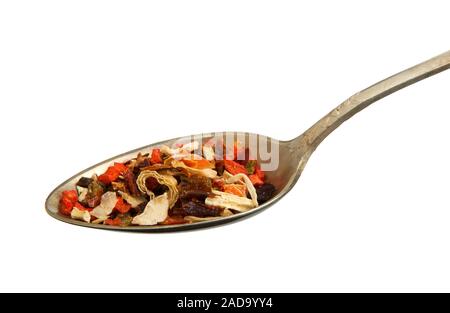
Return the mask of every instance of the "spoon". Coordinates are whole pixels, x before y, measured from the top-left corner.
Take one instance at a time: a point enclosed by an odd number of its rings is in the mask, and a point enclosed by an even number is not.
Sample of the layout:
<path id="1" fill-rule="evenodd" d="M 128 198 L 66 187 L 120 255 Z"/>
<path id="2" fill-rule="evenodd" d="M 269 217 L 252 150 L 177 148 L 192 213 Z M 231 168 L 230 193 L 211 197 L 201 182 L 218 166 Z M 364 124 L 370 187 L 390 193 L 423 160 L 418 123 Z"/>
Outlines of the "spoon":
<path id="1" fill-rule="evenodd" d="M 352 96 L 320 120 L 299 137 L 289 141 L 278 141 L 265 136 L 239 132 L 230 132 L 215 134 L 205 134 L 173 139 L 140 148 L 115 157 L 98 164 L 79 173 L 58 186 L 47 198 L 45 206 L 49 215 L 59 220 L 76 225 L 105 229 L 157 232 L 164 231 L 176 231 L 215 226 L 236 221 L 240 219 L 246 218 L 263 211 L 277 202 L 291 190 L 300 177 L 311 155 L 324 139 L 347 120 L 373 103 L 399 90 L 450 68 L 450 50 L 438 56 L 390 77 Z M 267 143 L 271 145 L 271 151 L 279 152 L 275 157 L 277 166 L 266 173 L 268 182 L 272 183 L 276 188 L 276 194 L 272 199 L 256 208 L 246 212 L 210 220 L 188 224 L 174 225 L 139 226 L 122 227 L 88 223 L 72 219 L 58 213 L 58 204 L 62 190 L 73 189 L 77 181 L 82 177 L 89 177 L 96 173 L 103 173 L 112 162 L 122 162 L 134 158 L 139 152 L 146 153 L 154 147 L 165 145 L 171 146 L 178 142 L 191 142 L 193 138 L 207 138 L 213 137 L 238 138 L 248 143 L 256 138 L 260 147 Z M 258 154 L 258 158 L 261 162 L 262 157 Z"/>

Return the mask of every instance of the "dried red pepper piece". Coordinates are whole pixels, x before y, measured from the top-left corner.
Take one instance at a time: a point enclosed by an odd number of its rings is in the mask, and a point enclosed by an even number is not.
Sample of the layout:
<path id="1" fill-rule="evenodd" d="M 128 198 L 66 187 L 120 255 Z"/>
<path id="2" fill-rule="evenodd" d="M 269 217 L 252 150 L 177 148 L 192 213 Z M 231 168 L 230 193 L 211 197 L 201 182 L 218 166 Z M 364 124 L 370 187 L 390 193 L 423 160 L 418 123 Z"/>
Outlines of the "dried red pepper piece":
<path id="1" fill-rule="evenodd" d="M 242 165 L 234 161 L 228 160 L 224 160 L 224 164 L 225 168 L 229 173 L 233 175 L 242 174 L 247 174 L 247 169 Z"/>
<path id="2" fill-rule="evenodd" d="M 67 198 L 63 198 L 65 197 L 61 198 L 59 205 L 59 212 L 64 215 L 70 216 L 73 208 L 73 203 Z"/>
<path id="3" fill-rule="evenodd" d="M 161 158 L 161 153 L 160 149 L 154 149 L 152 150 L 151 159 L 151 163 L 154 164 L 159 164 L 163 163 L 162 156 Z"/>
<path id="4" fill-rule="evenodd" d="M 121 226 L 122 221 L 121 220 L 119 217 L 114 218 L 116 219 L 106 219 L 104 223 L 107 225 L 114 226 Z"/>
<path id="5" fill-rule="evenodd" d="M 99 181 L 106 185 L 110 184 L 118 179 L 120 175 L 123 175 L 127 170 L 128 172 L 128 167 L 121 163 L 114 163 L 114 166 L 109 167 L 104 174 L 100 175 L 98 178 Z"/>
<path id="6" fill-rule="evenodd" d="M 264 184 L 264 181 L 256 174 L 252 174 L 254 175 L 249 175 L 249 178 L 253 185 L 255 186 L 259 186 Z"/>
<path id="7" fill-rule="evenodd" d="M 64 215 L 70 216 L 74 206 L 77 203 L 78 199 L 78 195 L 76 190 L 67 190 L 62 192 L 62 194 L 59 205 L 59 212 Z"/>
<path id="8" fill-rule="evenodd" d="M 161 225 L 172 225 L 185 224 L 186 222 L 186 220 L 181 216 L 168 216 L 165 221 L 162 222 Z"/>
<path id="9" fill-rule="evenodd" d="M 83 205 L 78 202 L 77 202 L 72 206 L 75 208 L 76 208 L 81 211 L 91 211 L 94 209 L 90 208 L 87 208 L 83 206 Z"/>
<path id="10" fill-rule="evenodd" d="M 131 205 L 125 202 L 122 197 L 119 197 L 115 207 L 115 209 L 119 212 L 123 214 L 127 213 L 131 208 Z"/>

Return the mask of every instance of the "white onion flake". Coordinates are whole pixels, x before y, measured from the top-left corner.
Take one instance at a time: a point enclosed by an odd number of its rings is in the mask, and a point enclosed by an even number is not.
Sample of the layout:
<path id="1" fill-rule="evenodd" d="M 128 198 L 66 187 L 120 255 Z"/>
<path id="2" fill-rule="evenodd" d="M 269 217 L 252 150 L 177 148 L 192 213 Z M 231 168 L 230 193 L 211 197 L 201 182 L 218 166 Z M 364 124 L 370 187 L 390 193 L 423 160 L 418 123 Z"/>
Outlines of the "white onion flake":
<path id="1" fill-rule="evenodd" d="M 164 221 L 168 216 L 169 205 L 169 201 L 167 193 L 164 194 L 155 198 L 148 203 L 143 213 L 133 218 L 132 224 L 144 226 L 148 226 L 155 225 L 159 223 Z"/>
<path id="2" fill-rule="evenodd" d="M 112 212 L 117 203 L 118 199 L 116 193 L 114 192 L 108 192 L 104 194 L 103 194 L 100 205 L 93 209 L 91 213 L 92 216 L 99 218 L 104 218 L 109 216 Z"/>

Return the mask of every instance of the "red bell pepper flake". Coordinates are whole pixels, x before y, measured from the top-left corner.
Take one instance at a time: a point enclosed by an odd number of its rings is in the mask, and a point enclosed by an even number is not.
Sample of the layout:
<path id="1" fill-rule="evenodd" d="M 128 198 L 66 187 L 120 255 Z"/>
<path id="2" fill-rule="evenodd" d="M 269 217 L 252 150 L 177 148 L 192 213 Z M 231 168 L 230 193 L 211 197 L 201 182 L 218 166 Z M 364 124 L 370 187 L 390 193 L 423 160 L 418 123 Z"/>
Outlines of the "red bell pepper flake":
<path id="1" fill-rule="evenodd" d="M 254 174 L 249 176 L 250 180 L 254 186 L 260 186 L 264 184 L 264 181 L 262 180 L 261 179 L 257 174 Z"/>
<path id="2" fill-rule="evenodd" d="M 98 177 L 99 181 L 106 185 L 110 184 L 118 179 L 120 175 L 123 175 L 127 170 L 128 172 L 128 167 L 121 163 L 114 163 L 114 166 L 109 167 L 104 174 L 103 174 Z"/>
<path id="3" fill-rule="evenodd" d="M 258 163 L 257 166 L 255 168 L 255 174 L 259 177 L 260 181 L 261 179 L 264 183 L 265 179 L 265 174 L 261 169 L 260 165 Z"/>
<path id="4" fill-rule="evenodd" d="M 66 198 L 73 203 L 77 202 L 78 200 L 78 194 L 76 190 L 67 190 L 62 192 L 62 198 Z"/>
<path id="5" fill-rule="evenodd" d="M 187 223 L 185 219 L 183 217 L 179 216 L 168 216 L 164 221 L 159 224 L 164 225 L 172 225 L 183 224 Z"/>
<path id="6" fill-rule="evenodd" d="M 246 188 L 244 185 L 228 184 L 229 185 L 224 185 L 223 191 L 227 193 L 233 194 L 241 197 L 245 197 L 246 195 Z"/>
<path id="7" fill-rule="evenodd" d="M 70 216 L 73 209 L 73 203 L 67 198 L 61 198 L 59 205 L 59 212 L 64 215 Z"/>
<path id="8" fill-rule="evenodd" d="M 61 198 L 59 204 L 59 211 L 61 214 L 70 216 L 74 206 L 77 203 L 78 199 L 78 195 L 76 190 L 67 190 L 62 192 Z"/>
<path id="9" fill-rule="evenodd" d="M 114 168 L 120 172 L 120 174 L 124 174 L 127 170 L 128 172 L 128 167 L 122 163 L 114 163 Z"/>
<path id="10" fill-rule="evenodd" d="M 229 173 L 233 175 L 240 174 L 247 174 L 247 169 L 242 165 L 234 161 L 228 160 L 224 160 L 224 164 L 225 168 Z"/>
<path id="11" fill-rule="evenodd" d="M 120 172 L 118 171 L 113 167 L 109 167 L 106 172 L 98 177 L 99 181 L 106 185 L 108 185 L 112 183 L 113 181 L 117 180 L 120 175 Z"/>
<path id="12" fill-rule="evenodd" d="M 121 226 L 121 219 L 117 217 L 114 219 L 106 219 L 104 223 L 107 225 L 114 226 Z"/>
<path id="13" fill-rule="evenodd" d="M 125 202 L 122 197 L 119 197 L 115 207 L 116 210 L 122 214 L 124 214 L 128 212 L 131 208 L 131 205 Z"/>
<path id="14" fill-rule="evenodd" d="M 83 205 L 78 202 L 77 202 L 72 206 L 75 208 L 76 208 L 81 211 L 91 211 L 94 209 L 92 208 L 87 208 L 83 206 Z"/>
<path id="15" fill-rule="evenodd" d="M 161 153 L 160 149 L 153 149 L 152 152 L 151 156 L 151 160 L 150 160 L 152 164 L 160 164 L 164 161 L 162 161 Z"/>

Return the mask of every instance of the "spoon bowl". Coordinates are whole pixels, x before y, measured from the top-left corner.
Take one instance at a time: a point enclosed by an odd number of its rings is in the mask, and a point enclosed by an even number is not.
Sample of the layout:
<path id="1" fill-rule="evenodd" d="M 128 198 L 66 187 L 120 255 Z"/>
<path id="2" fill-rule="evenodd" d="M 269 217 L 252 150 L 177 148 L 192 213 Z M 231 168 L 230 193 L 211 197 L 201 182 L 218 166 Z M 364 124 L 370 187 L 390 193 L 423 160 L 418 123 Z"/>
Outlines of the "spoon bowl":
<path id="1" fill-rule="evenodd" d="M 438 56 L 390 77 L 352 96 L 298 137 L 289 141 L 280 141 L 261 135 L 239 132 L 229 132 L 214 134 L 204 134 L 173 139 L 157 143 L 128 152 L 105 161 L 87 169 L 77 174 L 60 185 L 48 196 L 45 206 L 49 215 L 61 221 L 77 225 L 102 229 L 133 231 L 162 232 L 187 230 L 215 226 L 232 222 L 249 217 L 261 212 L 276 203 L 291 190 L 300 177 L 310 157 L 322 141 L 332 132 L 350 118 L 371 104 L 403 88 L 450 68 L 450 51 Z M 58 213 L 58 205 L 62 191 L 72 189 L 81 177 L 89 177 L 96 173 L 102 173 L 114 162 L 122 162 L 132 159 L 139 153 L 147 153 L 151 149 L 163 145 L 172 146 L 176 143 L 185 142 L 193 142 L 197 138 L 201 138 L 202 142 L 214 137 L 238 139 L 248 147 L 255 146 L 257 152 L 254 156 L 263 165 L 270 160 L 272 165 L 270 170 L 266 170 L 267 181 L 275 186 L 276 192 L 273 198 L 267 202 L 249 211 L 215 219 L 187 224 L 173 225 L 137 226 L 123 227 L 89 223 L 72 219 Z M 267 153 L 259 153 L 263 151 L 267 152 L 267 144 L 271 147 L 271 160 L 267 159 Z"/>
<path id="2" fill-rule="evenodd" d="M 73 176 L 61 184 L 52 191 L 46 200 L 45 207 L 48 214 L 58 220 L 75 225 L 101 229 L 129 231 L 162 232 L 177 231 L 210 227 L 233 222 L 246 218 L 261 212 L 274 204 L 282 198 L 293 186 L 298 178 L 296 169 L 301 153 L 293 148 L 293 141 L 279 141 L 266 136 L 242 132 L 223 132 L 211 134 L 201 134 L 167 140 L 136 149 L 125 153 L 104 161 L 85 170 Z M 163 145 L 172 146 L 176 143 L 183 142 L 191 142 L 196 139 L 201 138 L 205 141 L 216 137 L 225 138 L 238 138 L 247 143 L 253 138 L 257 138 L 257 142 L 264 142 L 270 144 L 275 151 L 279 151 L 279 165 L 276 170 L 266 172 L 267 180 L 275 186 L 276 192 L 272 199 L 254 209 L 241 213 L 226 217 L 221 217 L 216 219 L 188 224 L 170 225 L 138 226 L 122 227 L 109 225 L 88 223 L 70 218 L 59 213 L 58 208 L 60 198 L 62 191 L 72 189 L 81 177 L 90 177 L 94 174 L 103 172 L 114 162 L 123 162 L 132 159 L 139 153 L 147 153 L 152 149 Z"/>

